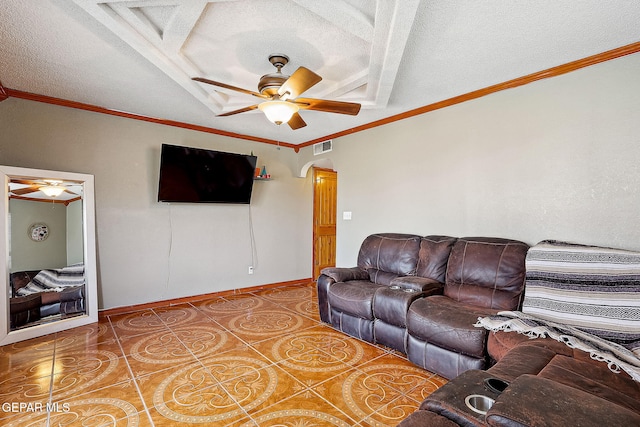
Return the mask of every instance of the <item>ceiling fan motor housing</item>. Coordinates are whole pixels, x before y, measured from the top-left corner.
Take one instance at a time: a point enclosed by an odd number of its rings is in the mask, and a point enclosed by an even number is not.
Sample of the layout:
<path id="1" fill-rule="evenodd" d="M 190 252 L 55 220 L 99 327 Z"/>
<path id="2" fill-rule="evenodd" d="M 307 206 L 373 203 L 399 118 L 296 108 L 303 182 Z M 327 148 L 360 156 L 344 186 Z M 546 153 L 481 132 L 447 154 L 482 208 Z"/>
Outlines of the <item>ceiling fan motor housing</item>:
<path id="1" fill-rule="evenodd" d="M 258 89 L 261 94 L 269 96 L 274 96 L 282 85 L 290 76 L 281 73 L 281 68 L 285 66 L 289 62 L 289 58 L 283 54 L 271 54 L 269 57 L 269 62 L 277 68 L 277 72 L 264 75 L 261 78 L 258 85 Z"/>
<path id="2" fill-rule="evenodd" d="M 261 78 L 258 85 L 258 89 L 261 94 L 269 96 L 273 96 L 277 94 L 278 90 L 282 85 L 282 84 L 290 77 L 279 72 L 263 75 Z"/>

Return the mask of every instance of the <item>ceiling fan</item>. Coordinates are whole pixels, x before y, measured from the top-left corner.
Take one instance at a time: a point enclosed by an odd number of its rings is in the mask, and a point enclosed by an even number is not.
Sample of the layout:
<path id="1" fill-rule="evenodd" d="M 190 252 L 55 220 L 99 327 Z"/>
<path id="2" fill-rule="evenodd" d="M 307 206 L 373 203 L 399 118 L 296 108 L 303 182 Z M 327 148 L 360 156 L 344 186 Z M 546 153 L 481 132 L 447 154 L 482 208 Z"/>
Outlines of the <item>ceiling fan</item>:
<path id="1" fill-rule="evenodd" d="M 77 186 L 81 186 L 81 184 L 70 182 L 65 182 L 61 180 L 55 180 L 51 179 L 41 180 L 11 179 L 9 186 L 10 193 L 19 196 L 28 195 L 34 193 L 41 192 L 47 196 L 54 198 L 59 196 L 63 193 L 67 193 L 73 196 L 81 196 L 81 191 L 71 191 L 69 187 Z"/>
<path id="2" fill-rule="evenodd" d="M 357 103 L 298 97 L 304 92 L 322 80 L 320 76 L 305 67 L 300 67 L 290 76 L 282 74 L 281 69 L 289 62 L 289 58 L 282 54 L 271 54 L 268 61 L 277 68 L 277 72 L 263 75 L 258 84 L 258 92 L 237 87 L 200 77 L 194 77 L 193 80 L 255 96 L 264 100 L 260 103 L 218 115 L 219 116 L 228 116 L 259 109 L 264 113 L 269 120 L 277 125 L 287 123 L 294 130 L 304 127 L 306 123 L 297 111 L 303 109 L 351 115 L 358 115 L 361 105 Z"/>

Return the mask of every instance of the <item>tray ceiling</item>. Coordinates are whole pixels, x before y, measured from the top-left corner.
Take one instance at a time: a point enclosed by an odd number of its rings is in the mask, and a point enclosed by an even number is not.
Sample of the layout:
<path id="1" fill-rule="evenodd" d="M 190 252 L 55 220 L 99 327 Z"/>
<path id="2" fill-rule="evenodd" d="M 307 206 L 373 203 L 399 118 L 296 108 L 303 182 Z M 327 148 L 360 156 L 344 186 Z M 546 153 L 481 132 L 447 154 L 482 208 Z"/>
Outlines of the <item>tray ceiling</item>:
<path id="1" fill-rule="evenodd" d="M 293 144 L 298 144 L 545 69 L 640 41 L 640 2 L 586 0 L 579 2 L 538 1 L 534 2 L 414 0 L 218 0 L 149 0 L 121 1 L 75 0 L 42 0 L 36 4 L 17 0 L 4 0 L 0 10 L 1 54 L 10 60 L 0 66 L 0 81 L 7 88 L 41 94 L 156 118 L 176 121 Z M 291 60 L 282 71 L 287 75 L 304 65 L 324 78 L 303 96 L 362 103 L 362 111 L 356 117 L 311 111 L 301 113 L 309 126 L 296 131 L 270 123 L 259 110 L 228 117 L 216 115 L 256 103 L 251 96 L 195 82 L 190 78 L 199 76 L 255 91 L 260 76 L 276 71 L 267 59 L 273 53 L 285 53 Z"/>

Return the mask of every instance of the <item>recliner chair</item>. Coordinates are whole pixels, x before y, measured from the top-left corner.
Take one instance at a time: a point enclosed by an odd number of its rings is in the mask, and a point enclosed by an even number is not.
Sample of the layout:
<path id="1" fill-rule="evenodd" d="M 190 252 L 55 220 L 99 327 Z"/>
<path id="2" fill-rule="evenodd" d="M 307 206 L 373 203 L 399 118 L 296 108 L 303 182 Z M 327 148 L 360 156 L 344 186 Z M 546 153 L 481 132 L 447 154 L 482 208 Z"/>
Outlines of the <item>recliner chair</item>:
<path id="1" fill-rule="evenodd" d="M 525 283 L 525 259 L 529 246 L 521 241 L 496 238 L 459 238 L 453 246 L 448 261 L 443 295 L 435 295 L 414 301 L 409 308 L 407 316 L 407 357 L 415 364 L 450 379 L 469 369 L 485 369 L 487 365 L 486 343 L 488 331 L 483 328 L 473 327 L 479 317 L 492 315 L 505 310 L 516 310 L 520 307 Z"/>
<path id="2" fill-rule="evenodd" d="M 379 343 L 406 353 L 406 314 L 411 303 L 417 299 L 430 295 L 442 293 L 445 272 L 450 250 L 456 239 L 448 236 L 431 236 L 421 237 L 417 235 L 390 233 L 381 233 L 368 236 L 362 243 L 358 256 L 358 266 L 351 268 L 324 268 L 318 280 L 318 295 L 321 319 L 335 328 L 355 337 L 374 343 Z"/>

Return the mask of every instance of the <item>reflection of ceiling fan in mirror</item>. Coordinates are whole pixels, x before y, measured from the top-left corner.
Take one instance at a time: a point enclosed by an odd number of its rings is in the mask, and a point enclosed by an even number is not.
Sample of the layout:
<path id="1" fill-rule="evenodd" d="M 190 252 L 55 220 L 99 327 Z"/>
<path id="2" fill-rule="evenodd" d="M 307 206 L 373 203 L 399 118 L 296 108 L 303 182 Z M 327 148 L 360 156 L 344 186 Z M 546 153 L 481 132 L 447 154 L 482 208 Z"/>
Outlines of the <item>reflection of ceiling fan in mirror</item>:
<path id="1" fill-rule="evenodd" d="M 304 92 L 321 81 L 321 77 L 305 67 L 300 67 L 290 76 L 282 74 L 281 69 L 288 63 L 289 59 L 285 54 L 273 54 L 269 56 L 269 60 L 276 68 L 278 72 L 267 74 L 261 77 L 258 86 L 259 93 L 196 76 L 193 80 L 251 95 L 264 100 L 260 103 L 218 115 L 219 116 L 228 116 L 259 109 L 263 112 L 270 121 L 278 125 L 286 122 L 294 131 L 307 125 L 298 112 L 302 109 L 351 115 L 358 115 L 361 105 L 357 103 L 298 97 Z"/>
<path id="2" fill-rule="evenodd" d="M 42 180 L 38 179 L 19 179 L 15 178 L 10 180 L 9 185 L 9 194 L 10 198 L 40 201 L 57 201 L 67 204 L 82 198 L 82 184 L 77 182 L 47 179 Z"/>

